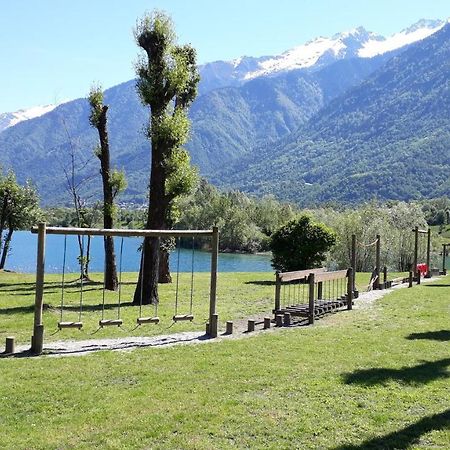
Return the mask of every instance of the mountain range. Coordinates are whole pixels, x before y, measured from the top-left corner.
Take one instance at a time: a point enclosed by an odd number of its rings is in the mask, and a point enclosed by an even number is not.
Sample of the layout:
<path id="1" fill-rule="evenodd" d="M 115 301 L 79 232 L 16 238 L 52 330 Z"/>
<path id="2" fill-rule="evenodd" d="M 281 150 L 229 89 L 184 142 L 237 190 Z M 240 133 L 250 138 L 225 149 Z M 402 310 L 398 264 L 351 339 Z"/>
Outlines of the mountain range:
<path id="1" fill-rule="evenodd" d="M 327 38 L 319 38 L 274 57 L 243 57 L 233 61 L 218 61 L 200 66 L 200 94 L 191 108 L 192 131 L 188 149 L 201 174 L 220 186 L 239 189 L 258 194 L 273 193 L 281 198 L 304 204 L 335 200 L 346 202 L 367 200 L 375 196 L 384 199 L 407 199 L 442 195 L 450 192 L 449 110 L 450 69 L 449 62 L 450 26 L 444 21 L 421 21 L 409 28 L 386 38 L 359 28 Z M 77 175 L 81 178 L 99 170 L 91 153 L 97 139 L 88 122 L 88 104 L 84 98 L 49 107 L 33 119 L 25 120 L 26 112 L 14 116 L 15 123 L 8 122 L 10 115 L 0 114 L 0 142 L 2 168 L 13 167 L 20 181 L 30 177 L 36 183 L 44 204 L 60 204 L 66 202 L 64 170 L 71 152 L 75 152 L 83 168 Z M 149 163 L 149 145 L 141 132 L 149 114 L 140 104 L 135 92 L 135 81 L 131 80 L 105 91 L 105 102 L 109 104 L 110 138 L 115 165 L 125 169 L 129 186 L 124 196 L 127 201 L 139 202 L 145 198 Z M 94 183 L 86 191 L 93 193 L 99 186 Z"/>

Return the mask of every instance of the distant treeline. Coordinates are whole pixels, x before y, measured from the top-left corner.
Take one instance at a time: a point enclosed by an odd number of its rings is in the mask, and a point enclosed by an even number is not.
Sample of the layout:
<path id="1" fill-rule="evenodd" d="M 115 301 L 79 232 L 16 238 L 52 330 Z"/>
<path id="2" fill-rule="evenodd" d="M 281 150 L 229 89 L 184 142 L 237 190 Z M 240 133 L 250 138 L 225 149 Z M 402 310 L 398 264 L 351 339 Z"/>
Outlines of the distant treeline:
<path id="1" fill-rule="evenodd" d="M 301 210 L 295 206 L 277 201 L 273 196 L 253 197 L 238 191 L 222 192 L 203 180 L 194 193 L 177 205 L 177 229 L 209 229 L 213 226 L 219 226 L 221 251 L 254 253 L 268 251 L 270 237 L 276 229 L 301 214 L 308 213 L 316 222 L 323 222 L 337 233 L 337 242 L 330 254 L 328 263 L 332 266 L 348 266 L 351 234 L 355 233 L 360 244 L 358 248 L 358 270 L 369 270 L 373 264 L 373 248 L 361 245 L 372 242 L 377 234 L 382 235 L 382 263 L 396 270 L 406 270 L 411 262 L 412 234 L 408 231 L 417 225 L 424 227 L 428 225 L 446 225 L 449 219 L 450 199 L 446 197 L 413 203 L 399 202 L 388 202 L 384 204 L 372 202 L 350 207 L 334 205 L 305 210 Z M 118 208 L 116 227 L 142 229 L 145 221 L 145 210 Z M 76 222 L 75 211 L 70 208 L 53 208 L 45 210 L 48 223 L 55 226 L 74 226 Z M 101 227 L 101 207 L 89 207 L 90 227 Z"/>

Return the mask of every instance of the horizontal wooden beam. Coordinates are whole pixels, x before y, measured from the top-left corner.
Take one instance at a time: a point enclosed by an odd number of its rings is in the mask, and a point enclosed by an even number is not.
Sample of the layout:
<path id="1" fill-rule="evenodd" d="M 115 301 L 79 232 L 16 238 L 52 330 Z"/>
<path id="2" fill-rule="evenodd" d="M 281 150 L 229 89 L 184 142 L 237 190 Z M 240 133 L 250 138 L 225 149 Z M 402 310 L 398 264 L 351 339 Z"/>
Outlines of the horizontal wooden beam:
<path id="1" fill-rule="evenodd" d="M 338 271 L 326 272 L 316 274 L 315 278 L 315 282 L 319 282 L 328 281 L 345 278 L 347 277 L 347 270 L 342 270 Z"/>
<path id="2" fill-rule="evenodd" d="M 63 235 L 78 235 L 101 236 L 137 237 L 184 237 L 207 236 L 213 236 L 213 230 L 140 230 L 118 229 L 106 229 L 84 228 L 56 227 L 46 227 L 46 234 Z M 38 227 L 34 227 L 30 230 L 33 234 L 37 234 L 38 231 Z"/>
<path id="3" fill-rule="evenodd" d="M 279 279 L 283 282 L 285 282 L 299 280 L 303 279 L 307 277 L 312 273 L 316 274 L 325 272 L 326 269 L 323 267 L 321 268 L 313 269 L 309 269 L 298 271 L 286 272 L 282 273 L 278 273 Z"/>

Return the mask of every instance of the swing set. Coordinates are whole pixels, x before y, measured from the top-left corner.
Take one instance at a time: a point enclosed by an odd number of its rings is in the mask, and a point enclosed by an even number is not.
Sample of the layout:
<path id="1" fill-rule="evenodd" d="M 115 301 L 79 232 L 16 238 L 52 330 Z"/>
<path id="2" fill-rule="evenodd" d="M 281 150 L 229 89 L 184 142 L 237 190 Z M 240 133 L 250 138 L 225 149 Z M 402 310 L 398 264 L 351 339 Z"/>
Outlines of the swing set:
<path id="1" fill-rule="evenodd" d="M 64 320 L 66 275 L 67 236 L 72 235 L 81 236 L 81 243 L 84 247 L 84 236 L 112 236 L 121 237 L 119 255 L 119 273 L 117 297 L 117 314 L 114 318 L 106 317 L 105 292 L 105 274 L 103 281 L 101 312 L 101 318 L 98 323 L 99 329 L 110 326 L 116 326 L 121 327 L 123 323 L 121 316 L 122 294 L 122 268 L 124 237 L 133 237 L 178 238 L 176 272 L 175 299 L 174 313 L 172 319 L 173 323 L 181 321 L 193 321 L 195 236 L 211 237 L 212 256 L 211 261 L 209 299 L 209 322 L 207 328 L 209 336 L 213 338 L 217 337 L 218 316 L 216 312 L 216 296 L 219 234 L 216 226 L 211 230 L 131 230 L 48 227 L 43 223 L 31 230 L 38 235 L 36 285 L 34 323 L 31 350 L 36 354 L 42 353 L 43 349 L 44 334 L 43 313 L 45 258 L 45 242 L 47 234 L 64 235 L 61 287 L 60 315 L 58 323 L 58 330 L 70 328 L 82 330 L 83 326 L 84 282 L 83 276 L 85 262 L 79 257 L 80 269 L 78 310 L 77 320 L 71 321 Z M 192 237 L 189 308 L 187 313 L 180 313 L 181 305 L 179 290 L 180 274 L 181 238 Z M 145 324 L 159 324 L 158 307 L 157 303 L 153 305 L 153 315 L 144 316 L 143 287 L 141 282 L 141 292 L 139 306 L 139 315 L 136 320 L 136 328 Z M 141 259 L 141 270 L 144 271 L 145 251 L 145 246 L 142 246 Z M 106 268 L 106 258 L 105 256 L 104 269 Z"/>

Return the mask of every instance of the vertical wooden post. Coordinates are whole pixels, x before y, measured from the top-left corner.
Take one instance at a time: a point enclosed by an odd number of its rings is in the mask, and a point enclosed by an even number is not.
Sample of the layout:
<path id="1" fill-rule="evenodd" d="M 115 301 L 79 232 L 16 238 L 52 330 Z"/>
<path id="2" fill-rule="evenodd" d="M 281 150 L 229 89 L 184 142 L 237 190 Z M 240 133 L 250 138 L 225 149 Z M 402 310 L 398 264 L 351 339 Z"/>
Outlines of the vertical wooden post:
<path id="1" fill-rule="evenodd" d="M 213 227 L 212 243 L 211 244 L 212 248 L 211 263 L 211 270 L 210 293 L 210 300 L 209 323 L 210 325 L 209 330 L 209 334 L 211 338 L 216 338 L 218 333 L 217 325 L 218 321 L 216 316 L 217 288 L 218 255 L 219 247 L 219 233 L 217 227 Z"/>
<path id="2" fill-rule="evenodd" d="M 413 286 L 413 272 L 411 269 L 409 272 L 408 284 L 408 288 L 412 288 Z"/>
<path id="3" fill-rule="evenodd" d="M 352 266 L 354 272 L 353 281 L 353 291 L 357 290 L 356 289 L 355 283 L 356 273 L 356 235 L 354 234 L 352 234 L 352 248 L 351 253 L 352 251 L 351 258 L 351 268 Z"/>
<path id="4" fill-rule="evenodd" d="M 323 282 L 318 282 L 317 285 L 317 299 L 319 300 L 323 299 Z"/>
<path id="5" fill-rule="evenodd" d="M 427 237 L 427 252 L 426 256 L 427 272 L 425 276 L 425 278 L 431 278 L 431 266 L 430 268 L 431 260 L 431 228 L 428 228 Z"/>
<path id="6" fill-rule="evenodd" d="M 278 327 L 282 327 L 283 325 L 283 315 L 281 314 L 277 314 L 275 315 L 276 325 Z"/>
<path id="7" fill-rule="evenodd" d="M 275 311 L 279 311 L 281 307 L 281 279 L 279 273 L 280 272 L 276 272 L 276 277 L 275 296 L 275 303 L 274 307 Z"/>
<path id="8" fill-rule="evenodd" d="M 419 235 L 419 229 L 417 225 L 414 230 L 415 235 L 414 252 L 413 268 L 412 269 L 415 277 L 416 276 L 417 276 L 418 253 Z"/>
<path id="9" fill-rule="evenodd" d="M 417 274 L 417 284 L 420 285 L 421 283 L 421 273 L 418 269 Z"/>
<path id="10" fill-rule="evenodd" d="M 271 327 L 271 318 L 269 317 L 265 317 L 264 320 L 264 329 L 270 329 Z"/>
<path id="11" fill-rule="evenodd" d="M 283 318 L 284 327 L 285 326 L 290 326 L 291 324 L 291 314 L 289 312 L 285 312 Z"/>
<path id="12" fill-rule="evenodd" d="M 348 276 L 347 285 L 347 308 L 348 310 L 352 310 L 353 296 L 353 287 L 354 283 L 353 281 L 354 275 L 353 268 L 349 268 L 347 272 L 347 278 Z"/>
<path id="13" fill-rule="evenodd" d="M 46 228 L 46 223 L 39 223 L 38 228 L 37 258 L 36 275 L 35 300 L 34 321 L 33 334 L 32 338 L 31 349 L 34 354 L 41 354 L 43 350 L 44 330 L 44 326 L 42 321 L 43 311 L 44 273 L 45 275 L 45 250 Z"/>
<path id="14" fill-rule="evenodd" d="M 5 348 L 5 354 L 14 354 L 15 352 L 15 338 L 13 337 L 6 337 Z"/>
<path id="15" fill-rule="evenodd" d="M 309 276 L 308 280 L 309 284 L 309 308 L 308 312 L 309 324 L 314 324 L 315 316 L 314 309 L 315 311 L 315 280 L 315 276 L 312 272 Z"/>
<path id="16" fill-rule="evenodd" d="M 388 276 L 387 274 L 388 270 L 387 272 L 387 268 L 388 267 L 384 266 L 383 271 L 383 281 L 385 289 L 387 286 L 387 280 Z"/>
<path id="17" fill-rule="evenodd" d="M 380 266 L 381 262 L 381 245 L 380 236 L 378 233 L 376 236 L 376 276 L 377 276 L 374 283 L 373 289 L 378 289 L 380 288 L 380 284 L 381 268 Z"/>
<path id="18" fill-rule="evenodd" d="M 225 334 L 229 335 L 233 334 L 233 321 L 227 321 L 226 324 L 226 332 Z"/>
<path id="19" fill-rule="evenodd" d="M 446 258 L 447 244 L 443 244 L 442 247 L 443 247 L 442 254 L 442 271 L 443 275 L 446 275 Z"/>
<path id="20" fill-rule="evenodd" d="M 251 319 L 248 320 L 248 325 L 247 332 L 254 332 L 255 330 L 255 320 Z"/>

